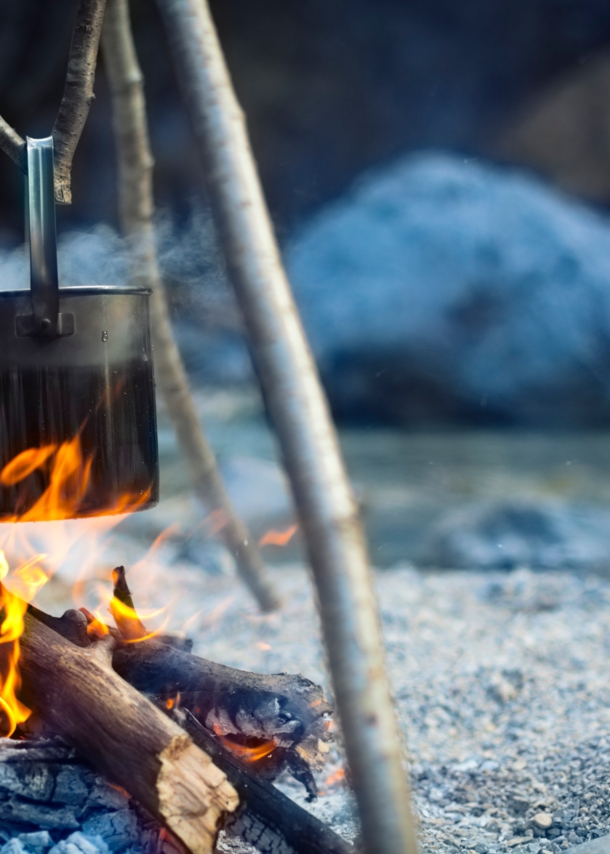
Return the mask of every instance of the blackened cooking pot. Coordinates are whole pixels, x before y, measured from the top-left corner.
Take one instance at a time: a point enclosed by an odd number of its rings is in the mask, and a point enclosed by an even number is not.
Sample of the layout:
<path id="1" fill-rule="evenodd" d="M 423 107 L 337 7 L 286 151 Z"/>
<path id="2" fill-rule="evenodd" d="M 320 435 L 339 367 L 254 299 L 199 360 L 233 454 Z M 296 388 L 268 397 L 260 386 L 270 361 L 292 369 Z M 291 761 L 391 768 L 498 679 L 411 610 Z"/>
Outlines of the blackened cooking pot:
<path id="1" fill-rule="evenodd" d="M 134 288 L 92 287 L 58 288 L 53 185 L 53 151 L 51 139 L 27 141 L 31 290 L 0 292 L 0 519 L 40 520 L 105 514 L 145 508 L 157 504 L 159 488 L 155 396 L 149 318 L 149 291 Z"/>

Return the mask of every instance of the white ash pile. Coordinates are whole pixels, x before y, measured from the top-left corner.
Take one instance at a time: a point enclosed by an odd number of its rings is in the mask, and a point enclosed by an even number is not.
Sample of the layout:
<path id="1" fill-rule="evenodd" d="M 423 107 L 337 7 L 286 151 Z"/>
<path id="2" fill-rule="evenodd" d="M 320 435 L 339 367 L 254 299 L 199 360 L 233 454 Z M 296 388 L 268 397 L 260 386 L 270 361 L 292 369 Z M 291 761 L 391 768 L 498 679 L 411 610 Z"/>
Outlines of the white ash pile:
<path id="1" fill-rule="evenodd" d="M 112 786 L 78 758 L 75 752 L 58 740 L 38 739 L 23 741 L 0 738 L 0 854 L 150 854 L 176 854 L 176 850 L 165 837 L 159 825 L 122 791 Z"/>

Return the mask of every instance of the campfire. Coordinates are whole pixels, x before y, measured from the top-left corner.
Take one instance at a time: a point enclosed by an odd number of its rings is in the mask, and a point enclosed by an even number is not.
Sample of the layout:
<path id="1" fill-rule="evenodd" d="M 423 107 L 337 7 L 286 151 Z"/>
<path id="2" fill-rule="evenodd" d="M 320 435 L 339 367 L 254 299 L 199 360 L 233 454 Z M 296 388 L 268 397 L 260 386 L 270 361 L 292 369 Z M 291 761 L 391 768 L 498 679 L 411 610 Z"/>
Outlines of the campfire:
<path id="1" fill-rule="evenodd" d="M 112 589 L 93 611 L 83 607 L 55 617 L 36 608 L 35 596 L 53 575 L 53 568 L 70 547 L 64 524 L 68 518 L 82 518 L 78 538 L 100 523 L 86 511 L 90 466 L 77 437 L 59 446 L 27 449 L 0 470 L 0 485 L 19 490 L 20 513 L 5 519 L 0 565 L 2 620 L 0 630 L 0 790 L 5 762 L 13 769 L 31 767 L 32 760 L 65 767 L 69 759 L 102 775 L 112 803 L 132 804 L 147 839 L 196 852 L 208 850 L 220 827 L 253 841 L 264 831 L 270 842 L 259 850 L 346 851 L 351 847 L 270 784 L 285 771 L 303 784 L 309 799 L 316 799 L 318 786 L 314 774 L 322 768 L 330 739 L 331 710 L 320 688 L 302 676 L 263 675 L 235 670 L 193 655 L 189 640 L 164 633 L 166 623 L 151 631 L 143 621 L 163 616 L 157 611 L 141 616 L 134 604 L 123 566 L 112 571 Z M 6 807 L 0 796 L 0 815 L 15 834 L 31 832 L 32 825 L 65 838 L 75 827 L 53 827 L 50 813 L 36 808 L 36 791 L 22 786 Z M 22 522 L 35 520 L 48 528 L 50 548 L 56 540 L 59 553 L 35 553 Z M 126 495 L 106 514 L 106 531 L 143 500 Z M 270 542 L 287 541 L 294 531 L 269 533 Z M 97 827 L 90 815 L 85 827 Z"/>
<path id="2" fill-rule="evenodd" d="M 44 852 L 50 841 L 35 834 L 50 822 L 53 800 L 67 804 L 59 836 L 72 840 L 53 854 L 93 854 L 91 842 L 78 835 L 79 817 L 118 796 L 142 813 L 153 854 L 170 844 L 193 854 L 211 854 L 221 827 L 267 854 L 348 852 L 352 847 L 272 786 L 279 773 L 290 772 L 316 798 L 315 774 L 327 753 L 331 710 L 320 688 L 301 675 L 245 673 L 195 656 L 185 641 L 149 628 L 134 604 L 123 566 L 113 570 L 112 592 L 90 611 L 79 601 L 61 616 L 44 613 L 34 599 L 70 550 L 69 519 L 108 531 L 125 513 L 153 506 L 159 498 L 155 381 L 192 474 L 194 492 L 214 519 L 241 576 L 263 612 L 278 610 L 282 604 L 251 535 L 233 509 L 203 430 L 172 329 L 154 232 L 153 160 L 148 139 L 143 81 L 132 38 L 128 0 L 78 0 L 65 86 L 51 136 L 25 140 L 0 116 L 0 146 L 26 177 L 31 288 L 0 291 L 0 520 L 6 525 L 0 565 L 0 735 L 0 815 L 8 828 L 26 825 L 27 846 Z M 282 450 L 318 596 L 320 618 L 366 851 L 382 854 L 415 854 L 416 847 L 400 741 L 385 670 L 369 564 L 358 512 L 316 370 L 282 266 L 242 118 L 205 0 L 157 0 L 207 179 L 209 199 L 268 408 Z M 130 270 L 129 283 L 59 288 L 54 202 L 71 204 L 71 163 L 91 105 L 100 39 L 111 97 L 118 166 L 118 200 Z M 77 756 L 97 773 L 98 802 L 80 791 L 69 763 Z M 59 530 L 58 539 L 42 550 L 26 537 L 29 523 Z M 295 533 L 295 528 L 271 533 L 263 542 L 282 546 Z M 96 559 L 93 538 L 85 528 L 89 564 Z M 67 765 L 55 774 L 52 762 Z"/>

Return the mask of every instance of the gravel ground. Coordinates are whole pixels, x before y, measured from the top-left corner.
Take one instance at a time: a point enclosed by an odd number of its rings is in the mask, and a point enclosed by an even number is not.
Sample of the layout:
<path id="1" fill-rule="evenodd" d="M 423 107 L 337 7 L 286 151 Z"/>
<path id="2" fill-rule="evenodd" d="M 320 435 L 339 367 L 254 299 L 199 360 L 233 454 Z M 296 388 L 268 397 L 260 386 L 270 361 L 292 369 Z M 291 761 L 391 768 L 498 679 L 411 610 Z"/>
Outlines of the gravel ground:
<path id="1" fill-rule="evenodd" d="M 610 646 L 610 581 L 597 575 L 581 576 L 567 572 L 531 572 L 523 568 L 509 573 L 422 572 L 406 566 L 375 573 L 390 675 L 409 754 L 422 851 L 529 852 L 556 852 L 610 832 L 610 801 L 608 797 L 610 692 L 604 659 Z M 329 687 L 316 612 L 307 572 L 298 564 L 278 566 L 271 570 L 286 602 L 282 612 L 270 615 L 259 615 L 247 592 L 231 573 L 210 576 L 191 564 L 175 562 L 176 548 L 169 540 L 153 556 L 132 569 L 130 579 L 137 602 L 149 607 L 165 604 L 170 593 L 172 614 L 170 629 L 183 630 L 194 639 L 196 653 L 232 666 L 263 672 L 299 672 Z M 319 777 L 320 799 L 309 808 L 299 785 L 287 778 L 279 782 L 285 791 L 349 839 L 358 832 L 353 803 L 342 775 L 343 759 L 339 743 L 333 747 L 328 766 Z M 44 606 L 57 613 L 69 605 L 68 587 L 59 575 L 47 586 Z M 248 850 L 232 841 L 224 850 L 237 853 Z M 113 550 L 128 554 L 128 543 L 118 541 Z"/>
<path id="2" fill-rule="evenodd" d="M 379 572 L 376 577 L 391 679 L 408 747 L 423 851 L 520 852 L 559 852 L 575 844 L 610 832 L 610 811 L 607 780 L 610 769 L 610 740 L 607 736 L 610 702 L 605 656 L 610 644 L 610 581 L 594 576 L 582 577 L 567 573 L 532 573 L 524 569 L 508 573 L 422 573 L 407 567 Z M 298 566 L 284 566 L 273 571 L 287 601 L 283 612 L 263 617 L 254 610 L 246 593 L 229 577 L 206 578 L 186 568 L 175 567 L 173 588 L 189 587 L 192 602 L 200 595 L 206 608 L 189 620 L 188 633 L 196 639 L 196 652 L 233 666 L 267 672 L 296 671 L 328 685 L 316 614 L 306 573 Z M 345 782 L 340 777 L 342 754 L 335 747 L 328 768 L 320 777 L 320 799 L 310 809 L 348 838 L 356 833 L 354 810 Z M 285 779 L 284 790 L 305 805 L 299 786 Z"/>

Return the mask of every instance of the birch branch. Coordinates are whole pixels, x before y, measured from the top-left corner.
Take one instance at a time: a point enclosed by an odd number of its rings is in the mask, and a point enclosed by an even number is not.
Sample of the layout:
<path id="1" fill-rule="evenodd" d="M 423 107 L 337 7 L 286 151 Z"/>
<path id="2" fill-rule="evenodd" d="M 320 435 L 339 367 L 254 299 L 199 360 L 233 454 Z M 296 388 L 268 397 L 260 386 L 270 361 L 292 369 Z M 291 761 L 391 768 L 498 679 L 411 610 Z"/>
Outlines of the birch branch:
<path id="1" fill-rule="evenodd" d="M 65 87 L 62 99 L 52 132 L 55 152 L 55 188 L 56 202 L 64 204 L 71 204 L 71 170 L 73 157 L 94 98 L 93 89 L 97 57 L 106 0 L 79 0 L 69 57 Z"/>
<path id="2" fill-rule="evenodd" d="M 139 284 L 152 290 L 151 315 L 156 379 L 175 429 L 178 441 L 191 469 L 195 490 L 210 512 L 217 511 L 220 521 L 220 535 L 235 558 L 239 573 L 264 612 L 279 608 L 280 601 L 254 541 L 233 508 L 221 478 L 213 452 L 204 433 L 181 357 L 172 332 L 166 296 L 157 258 L 153 222 L 154 205 L 152 173 L 154 163 L 149 144 L 142 73 L 138 63 L 130 26 L 128 0 L 109 0 L 102 39 L 105 67 L 111 90 L 114 128 L 119 170 L 120 215 L 123 231 L 131 239 L 133 277 Z"/>
<path id="3" fill-rule="evenodd" d="M 20 168 L 24 172 L 26 172 L 25 153 L 25 141 L 0 115 L 0 149 L 6 153 Z"/>
<path id="4" fill-rule="evenodd" d="M 409 789 L 401 761 L 402 750 L 385 670 L 375 599 L 363 535 L 327 405 L 284 272 L 248 140 L 243 114 L 237 103 L 206 0 L 157 0 L 168 35 L 177 74 L 207 177 L 209 195 L 235 290 L 241 307 L 268 407 L 280 440 L 313 571 L 329 663 L 368 854 L 414 854 L 416 847 L 409 805 Z"/>

